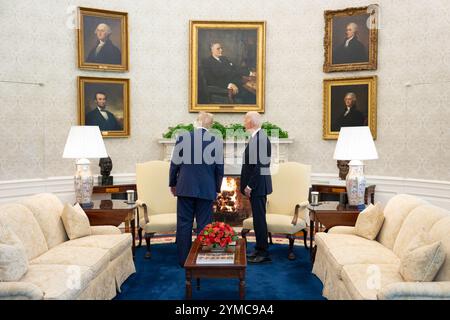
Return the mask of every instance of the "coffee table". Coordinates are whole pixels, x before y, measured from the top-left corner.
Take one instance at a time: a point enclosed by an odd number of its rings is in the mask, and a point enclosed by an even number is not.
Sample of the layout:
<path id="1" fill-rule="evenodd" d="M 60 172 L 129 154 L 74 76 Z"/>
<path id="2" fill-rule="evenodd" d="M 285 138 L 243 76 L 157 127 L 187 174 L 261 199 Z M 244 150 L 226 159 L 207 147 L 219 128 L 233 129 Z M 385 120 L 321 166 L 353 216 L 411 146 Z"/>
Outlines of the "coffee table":
<path id="1" fill-rule="evenodd" d="M 200 265 L 196 264 L 197 256 L 203 247 L 197 238 L 194 242 L 184 265 L 186 274 L 186 299 L 192 299 L 192 279 L 197 279 L 197 289 L 200 290 L 200 278 L 225 278 L 230 279 L 235 278 L 239 279 L 239 289 L 240 299 L 245 299 L 245 278 L 247 262 L 246 257 L 246 247 L 244 238 L 237 240 L 235 248 L 232 247 L 228 250 L 234 250 L 235 254 L 235 259 L 233 264 L 227 264 L 215 265 L 211 264 L 205 265 Z"/>

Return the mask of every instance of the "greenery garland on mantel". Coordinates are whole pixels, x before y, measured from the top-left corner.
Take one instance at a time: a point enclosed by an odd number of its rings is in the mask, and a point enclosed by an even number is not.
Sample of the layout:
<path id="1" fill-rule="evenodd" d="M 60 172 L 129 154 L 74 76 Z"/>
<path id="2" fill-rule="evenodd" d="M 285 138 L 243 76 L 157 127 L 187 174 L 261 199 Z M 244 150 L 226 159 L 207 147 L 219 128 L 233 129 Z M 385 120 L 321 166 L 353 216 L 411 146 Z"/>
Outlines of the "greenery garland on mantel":
<path id="1" fill-rule="evenodd" d="M 223 139 L 228 138 L 232 138 L 243 139 L 247 138 L 251 135 L 245 131 L 245 127 L 239 123 L 234 123 L 227 125 L 223 125 L 222 123 L 215 121 L 211 128 L 215 131 L 221 133 Z M 272 123 L 268 122 L 264 122 L 260 128 L 265 129 L 269 137 L 276 136 L 280 138 L 288 138 L 288 132 L 283 130 L 278 126 Z M 170 139 L 175 138 L 176 133 L 183 130 L 186 131 L 194 131 L 194 124 L 179 124 L 173 127 L 169 127 L 167 132 L 163 133 L 163 138 Z"/>

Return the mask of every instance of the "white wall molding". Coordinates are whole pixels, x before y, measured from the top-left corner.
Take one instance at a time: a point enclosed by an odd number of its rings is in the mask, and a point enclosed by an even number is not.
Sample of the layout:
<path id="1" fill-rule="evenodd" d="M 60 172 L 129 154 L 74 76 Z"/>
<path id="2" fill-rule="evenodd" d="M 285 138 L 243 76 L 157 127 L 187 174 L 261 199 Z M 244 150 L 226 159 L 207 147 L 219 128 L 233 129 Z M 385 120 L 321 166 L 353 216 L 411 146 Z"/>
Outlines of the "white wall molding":
<path id="1" fill-rule="evenodd" d="M 385 205 L 388 200 L 396 194 L 405 193 L 417 196 L 428 201 L 433 204 L 450 210 L 450 182 L 429 180 L 411 179 L 399 177 L 373 176 L 367 176 L 368 183 L 376 185 L 375 199 Z M 37 179 L 0 181 L 0 203 L 12 202 L 37 193 L 46 192 L 54 193 L 64 201 L 74 201 L 73 176 L 62 176 Z M 313 173 L 311 179 L 313 183 L 330 183 L 330 181 L 336 180 L 335 174 L 321 173 Z M 116 184 L 124 184 L 135 183 L 135 174 L 129 173 L 114 175 L 114 180 Z"/>

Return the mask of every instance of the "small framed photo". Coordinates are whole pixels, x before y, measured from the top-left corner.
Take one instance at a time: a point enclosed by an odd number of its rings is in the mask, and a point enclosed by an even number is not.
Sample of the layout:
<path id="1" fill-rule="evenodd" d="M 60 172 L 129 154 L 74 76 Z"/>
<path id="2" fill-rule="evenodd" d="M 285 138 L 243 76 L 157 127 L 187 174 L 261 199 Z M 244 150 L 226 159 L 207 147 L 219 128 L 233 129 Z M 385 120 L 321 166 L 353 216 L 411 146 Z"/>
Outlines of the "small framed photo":
<path id="1" fill-rule="evenodd" d="M 97 9 L 78 7 L 79 26 L 78 33 L 78 65 L 80 69 L 110 71 L 128 71 L 128 30 L 127 13 Z"/>
<path id="2" fill-rule="evenodd" d="M 242 112 L 253 111 L 264 112 L 265 64 L 265 21 L 251 22 L 190 21 L 190 101 L 189 112 L 203 111 L 212 112 Z"/>
<path id="3" fill-rule="evenodd" d="M 78 77 L 78 97 L 79 105 L 78 109 L 79 121 L 79 125 L 92 125 L 99 126 L 103 137 L 127 137 L 130 135 L 129 86 L 129 79 L 115 78 Z"/>
<path id="4" fill-rule="evenodd" d="M 377 70 L 378 26 L 378 19 L 379 5 L 371 5 L 366 7 L 353 8 L 331 11 L 325 11 L 324 15 L 325 19 L 325 30 L 324 45 L 325 59 L 323 68 L 325 72 L 372 70 Z"/>
<path id="5" fill-rule="evenodd" d="M 376 139 L 377 131 L 377 76 L 371 76 L 369 77 L 329 79 L 325 79 L 323 85 L 323 139 L 336 139 L 338 138 L 341 127 L 362 126 L 369 126 L 374 139 Z"/>

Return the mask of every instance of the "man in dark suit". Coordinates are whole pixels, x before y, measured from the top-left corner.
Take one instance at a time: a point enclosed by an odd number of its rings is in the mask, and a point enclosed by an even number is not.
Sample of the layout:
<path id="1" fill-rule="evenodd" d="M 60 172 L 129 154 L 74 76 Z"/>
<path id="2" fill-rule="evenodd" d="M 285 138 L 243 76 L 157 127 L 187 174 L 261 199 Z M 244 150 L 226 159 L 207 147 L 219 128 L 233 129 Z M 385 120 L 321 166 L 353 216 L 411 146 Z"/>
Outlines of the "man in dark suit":
<path id="1" fill-rule="evenodd" d="M 197 234 L 207 225 L 212 222 L 212 205 L 220 190 L 224 173 L 223 154 L 223 144 L 222 139 L 208 131 L 213 122 L 212 114 L 200 112 L 197 121 L 198 127 L 192 132 L 184 132 L 178 137 L 171 160 L 169 185 L 173 195 L 177 197 L 177 226 L 176 239 L 179 265 L 183 267 L 192 243 L 192 232 L 194 217 L 197 223 Z"/>
<path id="2" fill-rule="evenodd" d="M 332 59 L 333 64 L 340 64 L 357 63 L 368 62 L 368 51 L 366 47 L 359 41 L 358 36 L 358 24 L 351 22 L 346 27 L 346 38 L 342 44 L 334 49 Z"/>
<path id="3" fill-rule="evenodd" d="M 95 109 L 86 114 L 85 119 L 85 125 L 99 126 L 101 131 L 105 131 L 122 130 L 122 126 L 118 122 L 114 114 L 106 110 L 106 105 L 107 97 L 105 93 L 101 92 L 97 92 L 95 95 L 95 101 L 97 105 Z"/>
<path id="4" fill-rule="evenodd" d="M 332 131 L 340 131 L 341 127 L 365 126 L 367 125 L 366 118 L 362 112 L 358 110 L 356 105 L 357 99 L 356 94 L 352 92 L 348 92 L 344 97 L 345 109 L 340 115 L 337 119 L 335 123 L 333 124 Z"/>
<path id="5" fill-rule="evenodd" d="M 210 56 L 202 61 L 201 68 L 201 73 L 205 79 L 206 85 L 219 88 L 224 90 L 228 90 L 231 97 L 231 99 L 237 99 L 242 103 L 255 103 L 256 99 L 254 94 L 252 94 L 242 87 L 243 83 L 242 78 L 243 75 L 249 76 L 250 72 L 247 74 L 243 74 L 228 58 L 223 55 L 223 48 L 221 44 L 222 43 L 214 42 L 210 45 L 211 52 Z"/>
<path id="6" fill-rule="evenodd" d="M 95 31 L 97 38 L 97 42 L 94 48 L 92 48 L 85 62 L 91 63 L 108 64 L 121 64 L 121 53 L 120 49 L 115 46 L 110 39 L 111 32 L 111 28 L 105 23 L 100 23 L 97 27 Z"/>
<path id="7" fill-rule="evenodd" d="M 261 117 L 259 113 L 253 111 L 246 114 L 244 118 L 244 125 L 247 131 L 252 133 L 252 135 L 244 151 L 243 162 L 241 173 L 241 178 L 240 191 L 250 199 L 252 211 L 253 223 L 256 239 L 255 251 L 248 256 L 249 263 L 258 263 L 271 261 L 268 250 L 268 236 L 266 216 L 266 211 L 267 195 L 272 193 L 272 182 L 270 172 L 271 144 L 264 130 L 261 130 Z"/>

